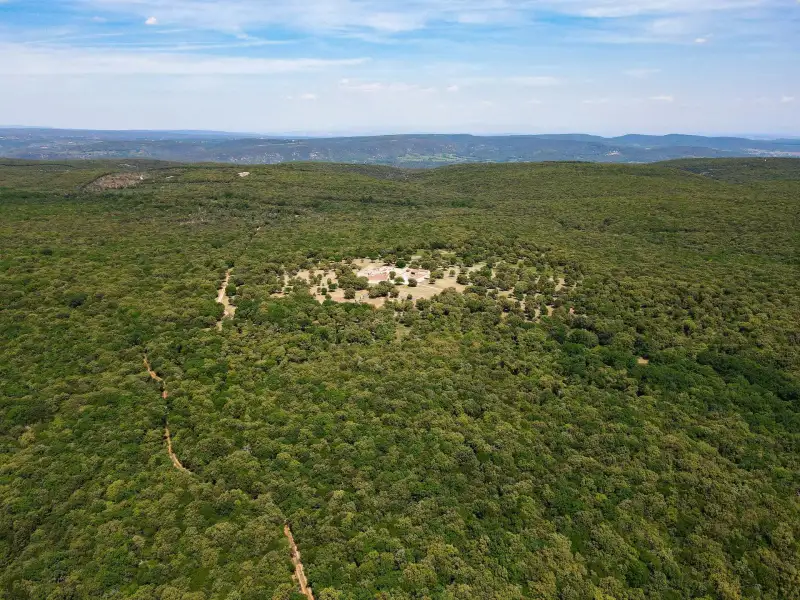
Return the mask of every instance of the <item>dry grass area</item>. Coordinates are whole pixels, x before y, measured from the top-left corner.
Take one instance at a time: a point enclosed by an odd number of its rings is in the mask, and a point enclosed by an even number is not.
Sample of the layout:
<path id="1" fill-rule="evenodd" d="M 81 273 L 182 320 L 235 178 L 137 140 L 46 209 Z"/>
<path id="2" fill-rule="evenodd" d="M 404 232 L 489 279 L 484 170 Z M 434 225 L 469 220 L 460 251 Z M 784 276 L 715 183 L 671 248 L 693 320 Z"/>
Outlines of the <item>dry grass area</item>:
<path id="1" fill-rule="evenodd" d="M 346 299 L 344 289 L 340 288 L 336 271 L 332 269 L 302 270 L 295 275 L 285 277 L 284 287 L 291 285 L 292 280 L 298 279 L 309 286 L 309 292 L 320 303 L 329 298 L 335 302 L 358 303 L 382 308 L 389 300 L 411 300 L 430 299 L 451 288 L 462 294 L 468 286 L 457 282 L 458 273 L 471 273 L 483 269 L 487 264 L 479 263 L 467 268 L 455 266 L 444 270 L 444 277 L 433 281 L 428 280 L 420 281 L 413 287 L 407 284 L 396 284 L 396 290 L 400 293 L 396 299 L 386 297 L 370 298 L 367 290 L 358 290 L 354 299 Z M 347 266 L 357 273 L 376 270 L 388 266 L 384 261 L 361 258 L 341 265 Z M 549 280 L 554 283 L 556 292 L 562 291 L 567 287 L 564 277 L 553 278 Z M 512 290 L 497 291 L 497 299 L 514 300 Z M 542 311 L 537 306 L 530 317 L 537 321 L 542 315 Z M 548 302 L 546 316 L 552 316 L 556 307 Z M 275 298 L 286 297 L 285 292 L 273 294 Z M 517 307 L 526 310 L 526 302 L 520 302 Z M 416 255 L 413 260 L 419 260 L 422 256 Z M 327 291 L 327 295 L 321 293 L 323 289 Z M 330 289 L 332 283 L 337 289 Z M 536 298 L 541 298 L 541 294 L 536 294 Z M 402 270 L 398 268 L 398 273 Z"/>
<path id="2" fill-rule="evenodd" d="M 321 284 L 311 284 L 309 291 L 319 302 L 323 302 L 326 298 L 321 292 L 323 288 L 328 289 L 328 296 L 335 302 L 361 303 L 377 307 L 383 306 L 390 298 L 369 298 L 367 290 L 357 291 L 355 299 L 346 299 L 344 290 L 338 286 L 338 278 L 334 270 L 302 270 L 292 277 L 287 277 L 284 284 L 289 285 L 291 279 L 299 279 L 309 283 L 316 278 L 321 278 Z M 444 278 L 433 281 L 418 282 L 414 287 L 405 284 L 396 286 L 399 293 L 398 300 L 406 300 L 410 296 L 412 300 L 425 299 L 430 299 L 448 289 L 454 289 L 458 292 L 463 292 L 467 286 L 457 283 L 457 275 L 463 270 L 456 267 L 451 275 L 449 270 L 445 271 Z M 356 272 L 378 269 L 387 265 L 382 261 L 375 261 L 368 258 L 355 259 L 349 266 Z M 464 268 L 463 272 L 473 272 L 481 269 L 486 265 L 482 263 L 468 268 Z M 337 286 L 335 290 L 329 290 L 329 282 Z M 273 294 L 273 297 L 285 297 L 284 293 Z"/>
<path id="3" fill-rule="evenodd" d="M 112 189 L 121 189 L 133 186 L 145 181 L 148 177 L 147 173 L 139 172 L 129 172 L 125 173 L 116 173 L 103 176 L 88 184 L 87 189 L 94 191 L 102 191 Z"/>

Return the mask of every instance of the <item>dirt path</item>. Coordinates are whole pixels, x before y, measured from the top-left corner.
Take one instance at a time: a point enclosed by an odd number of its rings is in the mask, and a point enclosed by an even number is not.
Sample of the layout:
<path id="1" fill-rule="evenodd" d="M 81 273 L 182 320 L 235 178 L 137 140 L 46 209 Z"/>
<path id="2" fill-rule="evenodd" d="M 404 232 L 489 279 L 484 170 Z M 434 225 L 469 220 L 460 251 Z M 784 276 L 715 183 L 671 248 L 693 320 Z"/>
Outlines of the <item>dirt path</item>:
<path id="1" fill-rule="evenodd" d="M 230 280 L 232 269 L 228 269 L 225 277 L 218 291 L 217 302 L 224 307 L 224 312 L 222 317 L 217 324 L 217 329 L 221 331 L 222 329 L 222 321 L 227 318 L 232 318 L 237 308 L 231 304 L 226 292 L 226 289 Z"/>
<path id="2" fill-rule="evenodd" d="M 172 446 L 170 431 L 168 427 L 165 427 L 165 437 L 167 445 L 168 453 L 171 461 L 174 467 L 178 470 L 185 473 L 191 474 L 191 471 L 190 471 L 184 467 L 173 451 Z"/>
<path id="3" fill-rule="evenodd" d="M 185 468 L 175 454 L 172 447 L 171 435 L 168 426 L 165 426 L 165 438 L 169 457 L 174 467 L 180 471 L 191 474 L 191 471 Z M 147 356 L 145 354 L 143 361 L 149 375 L 154 381 L 158 382 L 161 390 L 162 398 L 166 400 L 168 396 L 164 381 L 152 368 Z"/>
<path id="4" fill-rule="evenodd" d="M 163 399 L 168 399 L 168 394 L 165 388 L 164 382 L 162 378 L 158 376 L 156 372 L 152 368 L 150 364 L 147 356 L 145 354 L 144 359 L 144 364 L 148 373 L 153 380 L 159 383 L 162 394 Z"/>
<path id="5" fill-rule="evenodd" d="M 314 600 L 313 592 L 307 581 L 298 548 L 295 542 L 290 528 L 287 523 L 284 528 L 284 532 L 289 542 L 292 561 L 295 567 L 295 578 L 299 584 L 301 593 L 309 600 Z"/>

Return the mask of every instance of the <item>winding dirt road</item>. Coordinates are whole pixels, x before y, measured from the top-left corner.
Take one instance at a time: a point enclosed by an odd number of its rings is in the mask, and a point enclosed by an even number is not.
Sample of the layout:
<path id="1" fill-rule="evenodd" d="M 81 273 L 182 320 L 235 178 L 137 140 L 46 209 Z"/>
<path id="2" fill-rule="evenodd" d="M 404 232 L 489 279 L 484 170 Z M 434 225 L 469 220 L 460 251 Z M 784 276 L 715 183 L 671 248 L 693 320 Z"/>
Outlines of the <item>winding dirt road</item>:
<path id="1" fill-rule="evenodd" d="M 295 573 L 294 577 L 299 586 L 301 594 L 309 600 L 315 600 L 312 589 L 309 585 L 299 551 L 288 523 L 284 527 L 284 533 L 290 545 L 291 558 L 295 568 Z M 227 318 L 232 318 L 235 313 L 236 307 L 231 304 L 226 292 L 233 268 L 227 270 L 226 275 L 218 291 L 217 302 L 224 306 L 224 314 L 217 324 L 217 329 L 222 331 L 222 321 Z M 165 425 L 165 438 L 169 457 L 175 469 L 188 474 L 193 473 L 184 467 L 174 452 L 172 446 L 171 434 L 168 425 Z M 164 381 L 152 368 L 146 353 L 144 359 L 144 364 L 151 379 L 159 383 L 163 399 L 167 400 L 168 394 Z M 258 227 L 252 237 L 262 228 Z"/>
<path id="2" fill-rule="evenodd" d="M 295 578 L 299 584 L 301 593 L 309 600 L 314 600 L 313 592 L 306 578 L 298 547 L 295 542 L 290 528 L 288 524 L 285 524 L 284 531 L 285 535 L 288 539 L 291 551 L 291 555 L 292 561 L 295 567 Z"/>
<path id="3" fill-rule="evenodd" d="M 190 471 L 184 467 L 173 451 L 172 446 L 170 431 L 168 427 L 165 427 L 165 438 L 167 444 L 168 454 L 173 465 L 178 470 L 191 475 L 191 471 Z"/>
<path id="4" fill-rule="evenodd" d="M 175 454 L 172 447 L 171 435 L 168 426 L 165 426 L 165 438 L 169 457 L 174 467 L 180 471 L 190 474 L 192 472 L 185 468 Z M 147 371 L 152 380 L 156 381 L 160 386 L 162 398 L 166 400 L 168 396 L 164 381 L 152 368 L 147 356 L 145 355 L 143 360 Z"/>
<path id="5" fill-rule="evenodd" d="M 145 354 L 144 359 L 144 364 L 151 378 L 155 381 L 159 383 L 162 395 L 163 400 L 168 398 L 168 394 L 165 388 L 164 382 L 162 378 L 158 376 L 156 372 L 152 369 L 147 356 Z"/>

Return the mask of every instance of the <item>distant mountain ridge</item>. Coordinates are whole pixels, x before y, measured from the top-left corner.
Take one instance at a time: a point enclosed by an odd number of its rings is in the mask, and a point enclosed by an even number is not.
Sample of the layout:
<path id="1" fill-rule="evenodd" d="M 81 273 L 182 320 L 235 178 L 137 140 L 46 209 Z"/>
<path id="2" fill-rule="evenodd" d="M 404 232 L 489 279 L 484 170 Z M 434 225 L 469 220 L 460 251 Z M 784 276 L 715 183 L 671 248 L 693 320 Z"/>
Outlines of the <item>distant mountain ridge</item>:
<path id="1" fill-rule="evenodd" d="M 16 128 L 0 128 L 0 157 L 28 159 L 97 159 L 142 158 L 189 162 L 226 162 L 246 164 L 272 164 L 297 161 L 312 161 L 391 165 L 405 167 L 433 167 L 451 164 L 486 162 L 588 161 L 594 162 L 639 163 L 685 158 L 759 157 L 800 157 L 800 139 L 759 140 L 739 137 L 710 137 L 680 134 L 658 136 L 638 134 L 608 137 L 585 134 L 559 134 L 480 136 L 465 134 L 414 134 L 317 138 L 266 136 L 253 134 L 195 131 L 107 131 Z"/>

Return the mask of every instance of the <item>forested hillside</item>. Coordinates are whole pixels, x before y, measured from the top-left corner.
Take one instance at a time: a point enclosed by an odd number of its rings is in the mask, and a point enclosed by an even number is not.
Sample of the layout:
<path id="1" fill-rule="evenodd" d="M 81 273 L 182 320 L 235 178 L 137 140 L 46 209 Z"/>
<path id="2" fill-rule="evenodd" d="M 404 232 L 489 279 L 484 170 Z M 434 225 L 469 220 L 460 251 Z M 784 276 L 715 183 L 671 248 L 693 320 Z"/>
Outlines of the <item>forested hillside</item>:
<path id="1" fill-rule="evenodd" d="M 384 135 L 347 137 L 279 137 L 248 134 L 229 134 L 213 132 L 123 131 L 91 131 L 26 128 L 22 129 L 0 128 L 0 157 L 23 159 L 61 160 L 74 159 L 154 159 L 187 162 L 219 162 L 249 164 L 273 164 L 302 161 L 388 165 L 410 168 L 425 168 L 468 163 L 514 163 L 534 161 L 579 161 L 621 163 L 646 163 L 683 158 L 756 157 L 800 157 L 800 139 L 779 139 L 775 140 L 681 135 L 630 135 L 608 138 L 590 135 L 508 135 L 486 136 L 434 134 Z"/>
<path id="2" fill-rule="evenodd" d="M 455 166 L 427 171 L 348 165 L 301 164 L 241 167 L 147 162 L 1 162 L 0 174 L 0 597 L 16 600 L 137 599 L 182 600 L 420 600 L 800 598 L 800 159 L 682 161 L 642 166 L 569 163 Z M 442 293 L 425 298 L 414 284 L 365 284 L 352 265 L 360 259 L 427 270 Z M 313 592 L 301 593 L 289 531 Z"/>

